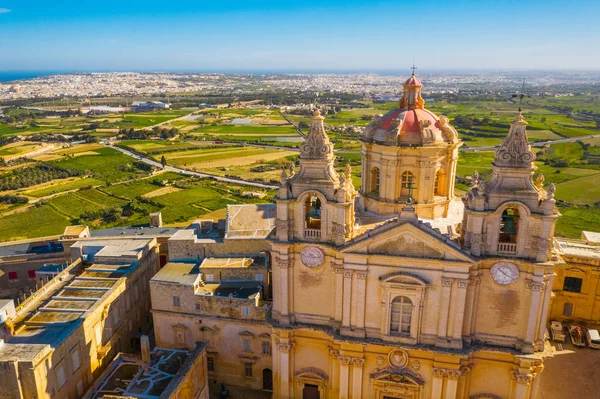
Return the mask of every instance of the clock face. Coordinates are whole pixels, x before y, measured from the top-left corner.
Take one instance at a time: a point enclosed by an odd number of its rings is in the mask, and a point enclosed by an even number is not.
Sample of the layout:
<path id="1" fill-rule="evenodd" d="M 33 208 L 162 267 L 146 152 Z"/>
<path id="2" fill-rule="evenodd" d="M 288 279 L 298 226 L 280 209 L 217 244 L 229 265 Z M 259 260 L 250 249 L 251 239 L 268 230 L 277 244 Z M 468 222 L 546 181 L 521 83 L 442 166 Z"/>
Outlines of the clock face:
<path id="1" fill-rule="evenodd" d="M 490 270 L 490 275 L 492 279 L 495 283 L 499 285 L 506 286 L 510 285 L 518 279 L 519 275 L 519 269 L 515 264 L 507 262 L 499 262 L 494 264 Z"/>
<path id="2" fill-rule="evenodd" d="M 321 249 L 317 247 L 310 246 L 305 248 L 301 251 L 300 255 L 302 263 L 307 267 L 312 268 L 318 268 L 323 264 L 325 255 Z"/>

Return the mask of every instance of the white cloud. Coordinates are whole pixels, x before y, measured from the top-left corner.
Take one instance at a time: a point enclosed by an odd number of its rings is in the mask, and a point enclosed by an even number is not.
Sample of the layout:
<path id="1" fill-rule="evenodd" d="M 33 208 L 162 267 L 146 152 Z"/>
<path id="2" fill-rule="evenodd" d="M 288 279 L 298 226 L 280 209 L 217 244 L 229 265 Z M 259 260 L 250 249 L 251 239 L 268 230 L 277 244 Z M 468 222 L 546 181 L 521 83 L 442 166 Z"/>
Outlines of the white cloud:
<path id="1" fill-rule="evenodd" d="M 11 11 L 10 9 L 4 8 L 0 8 L 0 14 L 5 13 L 10 13 Z"/>

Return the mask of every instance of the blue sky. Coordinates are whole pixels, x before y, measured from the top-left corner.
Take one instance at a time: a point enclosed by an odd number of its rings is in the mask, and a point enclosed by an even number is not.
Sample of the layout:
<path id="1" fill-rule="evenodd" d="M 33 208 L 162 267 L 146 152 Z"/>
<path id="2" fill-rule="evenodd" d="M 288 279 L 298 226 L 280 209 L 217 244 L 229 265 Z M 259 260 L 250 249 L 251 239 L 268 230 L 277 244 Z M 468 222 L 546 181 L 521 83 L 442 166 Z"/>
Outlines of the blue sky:
<path id="1" fill-rule="evenodd" d="M 339 70 L 407 70 L 415 57 L 419 70 L 467 68 L 472 69 L 600 69 L 600 1 L 555 1 L 551 0 L 491 1 L 319 1 L 258 0 L 254 1 L 160 1 L 112 0 L 48 1 L 0 0 L 0 70 L 234 70 L 334 69 Z"/>

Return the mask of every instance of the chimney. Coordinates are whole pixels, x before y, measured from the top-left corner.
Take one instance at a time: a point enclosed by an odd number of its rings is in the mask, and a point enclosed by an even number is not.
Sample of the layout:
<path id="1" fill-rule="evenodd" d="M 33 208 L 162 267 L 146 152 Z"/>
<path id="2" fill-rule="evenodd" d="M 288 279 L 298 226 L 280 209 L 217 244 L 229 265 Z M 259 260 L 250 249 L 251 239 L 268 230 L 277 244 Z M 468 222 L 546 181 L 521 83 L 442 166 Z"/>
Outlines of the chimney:
<path id="1" fill-rule="evenodd" d="M 163 223 L 162 220 L 162 216 L 161 212 L 155 212 L 150 214 L 150 221 L 149 226 L 152 227 L 162 227 Z"/>
<path id="2" fill-rule="evenodd" d="M 142 359 L 144 363 L 149 363 L 150 361 L 151 354 L 149 337 L 146 335 L 142 335 L 140 339 Z"/>

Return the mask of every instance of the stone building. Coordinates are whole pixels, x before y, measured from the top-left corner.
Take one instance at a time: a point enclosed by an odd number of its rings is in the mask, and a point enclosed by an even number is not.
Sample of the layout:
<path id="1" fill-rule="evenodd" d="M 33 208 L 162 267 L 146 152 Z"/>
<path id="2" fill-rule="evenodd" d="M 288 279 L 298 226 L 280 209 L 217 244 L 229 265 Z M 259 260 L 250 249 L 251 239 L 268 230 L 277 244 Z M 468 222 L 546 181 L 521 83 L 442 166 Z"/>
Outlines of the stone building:
<path id="1" fill-rule="evenodd" d="M 83 399 L 124 399 L 133 398 L 156 399 L 209 399 L 208 378 L 206 370 L 206 357 L 205 344 L 198 342 L 191 351 L 156 347 L 150 352 L 149 348 L 142 348 L 142 357 L 120 352 L 86 394 Z M 148 342 L 147 336 L 143 342 Z"/>
<path id="2" fill-rule="evenodd" d="M 102 240 L 87 239 L 78 241 L 69 248 L 73 262 L 17 307 L 15 314 L 2 323 L 0 346 L 0 397 L 9 399 L 80 398 L 118 352 L 125 350 L 134 351 L 139 345 L 139 336 L 151 329 L 150 304 L 148 281 L 158 270 L 159 262 L 156 238 L 123 238 L 116 240 Z"/>
<path id="3" fill-rule="evenodd" d="M 533 181 L 534 157 L 526 136 L 526 123 L 519 111 L 494 159 L 492 176 L 487 182 L 474 175 L 473 185 L 459 205 L 463 219 L 449 218 L 449 207 L 457 205 L 453 190 L 458 147 L 461 143 L 447 119 L 424 109 L 420 82 L 414 75 L 406 81 L 399 109 L 377 118 L 363 133 L 363 182 L 359 193 L 352 184 L 350 168 L 338 173 L 334 167 L 333 146 L 324 129 L 323 118 L 318 111 L 312 116 L 310 132 L 301 148 L 299 171 L 283 172 L 275 208 L 241 207 L 229 209 L 225 232 L 202 233 L 195 229 L 177 233 L 169 241 L 170 263 L 151 280 L 152 307 L 158 345 L 189 349 L 197 341 L 207 341 L 208 371 L 213 383 L 248 389 L 272 390 L 274 398 L 378 398 L 449 399 L 454 398 L 523 399 L 536 397 L 545 354 L 545 334 L 556 271 L 564 267 L 560 247 L 554 239 L 554 226 L 559 214 L 555 206 L 554 187 Z M 242 268 L 208 279 L 209 269 L 201 266 L 209 258 L 222 258 L 217 264 L 235 264 L 247 257 L 257 256 L 269 250 L 272 302 L 265 294 L 266 286 Z"/>

